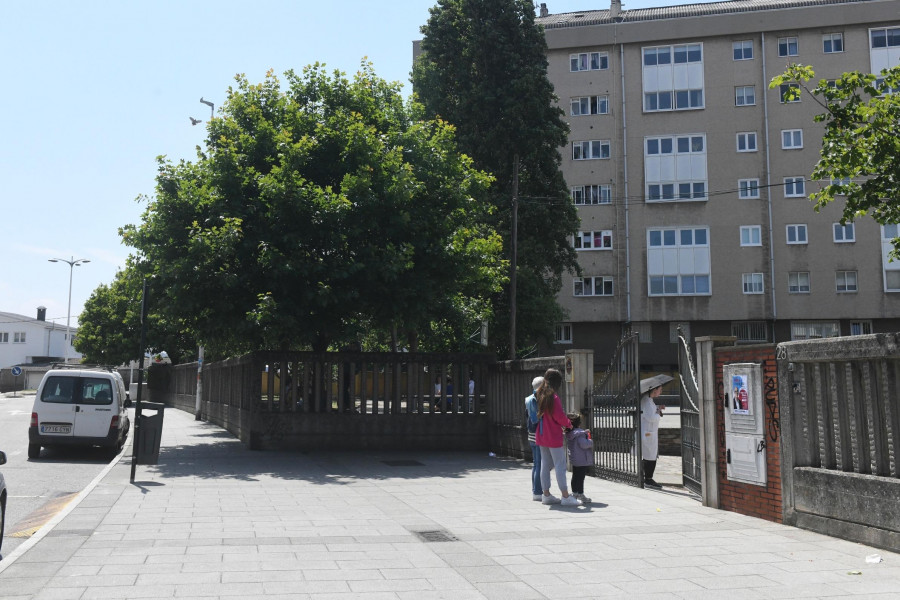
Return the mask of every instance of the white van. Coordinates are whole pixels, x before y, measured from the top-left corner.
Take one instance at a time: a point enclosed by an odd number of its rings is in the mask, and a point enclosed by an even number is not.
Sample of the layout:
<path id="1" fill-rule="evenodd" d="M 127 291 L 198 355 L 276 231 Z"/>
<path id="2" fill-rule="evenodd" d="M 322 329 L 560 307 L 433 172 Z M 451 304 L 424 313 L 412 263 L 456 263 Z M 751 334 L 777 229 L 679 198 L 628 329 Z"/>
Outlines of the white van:
<path id="1" fill-rule="evenodd" d="M 54 368 L 44 375 L 36 394 L 29 430 L 28 458 L 38 459 L 42 447 L 63 446 L 102 446 L 118 454 L 124 444 L 130 428 L 130 422 L 126 408 L 130 404 L 121 375 L 116 370 L 96 368 Z"/>

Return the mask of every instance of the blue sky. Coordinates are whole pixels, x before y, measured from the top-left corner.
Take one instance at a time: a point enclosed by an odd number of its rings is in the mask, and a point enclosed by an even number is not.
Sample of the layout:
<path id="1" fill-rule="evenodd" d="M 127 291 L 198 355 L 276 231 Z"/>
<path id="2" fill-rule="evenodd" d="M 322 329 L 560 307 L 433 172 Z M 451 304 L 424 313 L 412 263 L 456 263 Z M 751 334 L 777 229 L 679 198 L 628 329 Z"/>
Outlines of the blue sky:
<path id="1" fill-rule="evenodd" d="M 188 117 L 209 118 L 209 108 L 199 103 L 201 96 L 219 105 L 237 73 L 245 73 L 251 82 L 261 81 L 269 68 L 279 74 L 317 61 L 352 74 L 367 56 L 380 77 L 408 85 L 413 43 L 435 0 L 331 0 L 259 0 L 252 2 L 229 0 L 134 0 L 128 1 L 4 0 L 0 30 L 0 56 L 5 84 L 0 101 L 0 310 L 34 317 L 38 306 L 47 306 L 47 318 L 65 324 L 69 277 L 67 264 L 47 262 L 52 258 L 86 258 L 92 262 L 75 268 L 72 289 L 72 325 L 92 292 L 100 284 L 111 282 L 131 250 L 121 244 L 117 228 L 139 221 L 146 204 L 135 199 L 154 193 L 155 156 L 193 160 L 205 134 L 204 124 L 192 126 Z M 608 1 L 548 0 L 550 13 L 609 8 Z M 683 4 L 661 0 L 631 0 L 624 9 Z"/>

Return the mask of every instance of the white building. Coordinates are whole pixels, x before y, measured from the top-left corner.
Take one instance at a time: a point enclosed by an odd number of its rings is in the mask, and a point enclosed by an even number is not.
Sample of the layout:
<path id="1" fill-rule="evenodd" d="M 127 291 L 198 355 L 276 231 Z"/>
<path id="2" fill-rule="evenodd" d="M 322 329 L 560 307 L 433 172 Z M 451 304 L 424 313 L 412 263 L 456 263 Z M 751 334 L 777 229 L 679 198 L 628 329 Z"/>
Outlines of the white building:
<path id="1" fill-rule="evenodd" d="M 80 362 L 83 356 L 70 345 L 77 332 L 77 328 L 71 328 L 70 340 L 66 339 L 66 326 L 46 321 L 46 308 L 38 307 L 36 318 L 7 312 L 0 312 L 0 368 L 8 368 L 16 365 L 39 364 L 64 360 L 67 355 L 66 344 L 70 344 L 68 351 L 69 361 Z"/>

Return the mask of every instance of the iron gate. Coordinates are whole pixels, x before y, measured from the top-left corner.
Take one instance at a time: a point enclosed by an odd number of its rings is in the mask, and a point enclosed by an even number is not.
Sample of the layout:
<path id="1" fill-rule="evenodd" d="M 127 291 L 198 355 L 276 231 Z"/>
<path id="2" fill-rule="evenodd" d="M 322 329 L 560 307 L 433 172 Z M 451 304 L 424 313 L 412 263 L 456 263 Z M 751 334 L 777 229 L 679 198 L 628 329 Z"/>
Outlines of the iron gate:
<path id="1" fill-rule="evenodd" d="M 702 458 L 700 444 L 701 433 L 700 428 L 699 389 L 689 344 L 685 338 L 683 329 L 679 325 L 677 329 L 678 335 L 678 360 L 680 387 L 680 407 L 682 474 L 684 487 L 699 496 L 701 495 L 702 470 Z"/>
<path id="2" fill-rule="evenodd" d="M 603 378 L 594 388 L 589 402 L 591 419 L 590 426 L 594 444 L 595 464 L 594 471 L 599 477 L 640 487 L 644 486 L 641 465 L 641 445 L 634 442 L 639 438 L 638 429 L 640 425 L 640 376 L 638 354 L 638 334 L 631 333 L 623 337 Z"/>

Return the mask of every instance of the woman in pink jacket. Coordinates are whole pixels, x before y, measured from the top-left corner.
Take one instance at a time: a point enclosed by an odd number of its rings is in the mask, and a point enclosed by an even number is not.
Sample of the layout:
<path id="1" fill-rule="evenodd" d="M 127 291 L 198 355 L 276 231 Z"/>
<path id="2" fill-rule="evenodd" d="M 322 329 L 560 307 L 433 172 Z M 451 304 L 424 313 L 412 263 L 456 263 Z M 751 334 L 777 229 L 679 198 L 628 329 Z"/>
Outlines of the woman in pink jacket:
<path id="1" fill-rule="evenodd" d="M 557 369 L 548 369 L 544 375 L 544 381 L 536 392 L 538 403 L 538 413 L 539 421 L 534 439 L 541 452 L 541 483 L 543 494 L 542 503 L 546 505 L 561 503 L 566 506 L 579 506 L 581 502 L 569 494 L 566 482 L 566 452 L 563 434 L 563 429 L 571 429 L 572 425 L 562 407 L 557 391 L 562 385 L 562 375 Z M 562 501 L 550 494 L 550 468 L 555 470 L 557 483 L 562 496 Z"/>

